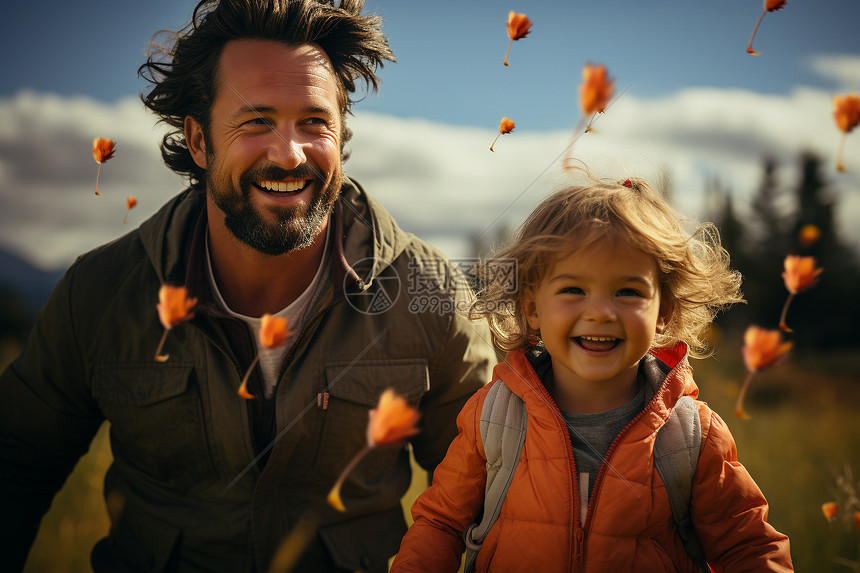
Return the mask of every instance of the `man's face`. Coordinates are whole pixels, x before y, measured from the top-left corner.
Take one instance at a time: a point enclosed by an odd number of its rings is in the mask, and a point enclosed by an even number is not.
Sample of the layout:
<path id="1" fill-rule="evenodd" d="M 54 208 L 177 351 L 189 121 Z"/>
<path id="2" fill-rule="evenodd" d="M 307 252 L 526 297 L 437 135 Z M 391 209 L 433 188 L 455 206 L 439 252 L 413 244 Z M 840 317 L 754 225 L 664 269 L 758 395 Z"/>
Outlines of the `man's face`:
<path id="1" fill-rule="evenodd" d="M 217 94 L 210 113 L 210 128 L 204 142 L 207 191 L 213 202 L 224 214 L 223 223 L 237 239 L 258 251 L 270 255 L 278 255 L 307 247 L 320 231 L 338 195 L 343 180 L 340 150 L 341 119 L 338 102 L 338 85 L 327 56 L 317 45 L 288 46 L 277 42 L 258 40 L 237 40 L 226 44 L 220 59 Z M 210 224 L 218 224 L 221 218 L 210 218 Z"/>

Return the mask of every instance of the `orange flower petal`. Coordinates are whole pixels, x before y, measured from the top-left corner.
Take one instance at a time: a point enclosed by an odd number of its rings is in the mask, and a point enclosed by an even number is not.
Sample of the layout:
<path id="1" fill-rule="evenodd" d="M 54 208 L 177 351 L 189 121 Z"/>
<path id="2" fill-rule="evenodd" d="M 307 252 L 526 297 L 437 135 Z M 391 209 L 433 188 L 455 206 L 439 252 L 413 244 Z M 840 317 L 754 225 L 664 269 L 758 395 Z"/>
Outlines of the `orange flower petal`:
<path id="1" fill-rule="evenodd" d="M 855 527 L 855 528 L 860 529 L 860 512 L 854 512 L 852 518 L 853 523 Z"/>
<path id="2" fill-rule="evenodd" d="M 172 286 L 164 284 L 160 287 L 159 294 L 159 301 L 157 307 L 159 318 L 166 330 L 181 322 L 193 318 L 194 314 L 192 310 L 197 303 L 197 298 L 188 297 L 187 289 L 183 286 Z"/>
<path id="3" fill-rule="evenodd" d="M 787 0 L 765 0 L 765 8 L 768 12 L 772 12 L 777 11 L 785 7 Z"/>
<path id="4" fill-rule="evenodd" d="M 608 76 L 607 68 L 602 65 L 596 65 L 586 64 L 583 69 L 582 73 L 583 77 L 583 83 L 579 86 L 580 103 L 583 115 L 587 116 L 596 113 L 601 113 L 606 109 L 613 94 L 614 88 L 614 80 Z"/>
<path id="5" fill-rule="evenodd" d="M 508 16 L 507 25 L 508 34 L 512 41 L 518 40 L 527 36 L 530 32 L 533 24 L 525 14 L 517 13 L 510 11 Z"/>
<path id="6" fill-rule="evenodd" d="M 525 37 L 529 34 L 532 24 L 525 14 L 519 14 L 512 11 L 508 14 L 507 26 L 508 34 L 511 40 L 507 49 L 503 63 L 507 67 L 509 67 L 508 60 L 508 56 L 513 42 Z"/>
<path id="7" fill-rule="evenodd" d="M 261 326 L 259 334 L 259 338 L 262 345 L 267 348 L 274 348 L 283 345 L 290 335 L 287 326 L 287 319 L 273 316 L 269 314 L 264 314 L 261 318 Z"/>
<path id="8" fill-rule="evenodd" d="M 100 164 L 114 157 L 116 144 L 110 139 L 94 138 L 92 152 L 95 161 Z"/>
<path id="9" fill-rule="evenodd" d="M 128 197 L 127 200 L 127 211 L 124 220 L 124 224 L 127 224 L 128 212 L 132 209 L 137 205 L 137 200 L 133 197 Z"/>
<path id="10" fill-rule="evenodd" d="M 838 128 L 845 133 L 849 133 L 860 124 L 860 96 L 855 93 L 833 97 L 834 119 Z"/>
<path id="11" fill-rule="evenodd" d="M 369 421 L 367 429 L 367 436 L 368 444 L 373 447 L 395 443 L 418 433 L 419 430 L 415 427 L 421 415 L 401 397 L 396 395 L 392 389 L 386 389 L 381 396 L 377 408 L 369 411 Z"/>
<path id="12" fill-rule="evenodd" d="M 782 333 L 778 330 L 766 330 L 751 324 L 747 329 L 744 335 L 745 344 L 742 351 L 746 367 L 751 372 L 756 372 L 779 365 L 787 358 L 794 343 L 782 341 Z"/>
<path id="13" fill-rule="evenodd" d="M 800 230 L 798 240 L 802 246 L 810 246 L 819 240 L 822 234 L 821 229 L 817 226 L 813 224 L 805 224 Z"/>
<path id="14" fill-rule="evenodd" d="M 812 287 L 816 282 L 823 269 L 816 267 L 816 259 L 813 257 L 808 257 L 792 255 L 788 255 L 784 261 L 784 271 L 782 274 L 786 288 L 789 292 L 794 294 Z"/>
<path id="15" fill-rule="evenodd" d="M 822 505 L 822 512 L 824 516 L 827 520 L 831 521 L 836 518 L 839 512 L 839 509 L 837 504 L 833 502 L 828 502 L 823 504 Z"/>
<path id="16" fill-rule="evenodd" d="M 499 134 L 493 142 L 490 147 L 490 151 L 494 151 L 493 148 L 496 142 L 501 135 L 510 133 L 514 130 L 515 126 L 515 122 L 511 120 L 504 116 L 500 122 L 498 130 Z"/>

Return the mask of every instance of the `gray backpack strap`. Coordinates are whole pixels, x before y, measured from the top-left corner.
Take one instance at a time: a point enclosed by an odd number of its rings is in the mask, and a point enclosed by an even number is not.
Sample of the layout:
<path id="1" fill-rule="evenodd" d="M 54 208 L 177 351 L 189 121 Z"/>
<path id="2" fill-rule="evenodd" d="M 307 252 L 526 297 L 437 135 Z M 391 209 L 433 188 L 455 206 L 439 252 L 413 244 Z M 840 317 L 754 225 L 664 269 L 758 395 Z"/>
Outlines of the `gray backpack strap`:
<path id="1" fill-rule="evenodd" d="M 488 392 L 483 405 L 480 422 L 480 432 L 486 455 L 487 476 L 483 511 L 480 522 L 474 522 L 464 531 L 464 539 L 466 546 L 464 573 L 470 573 L 474 571 L 477 555 L 487 534 L 499 515 L 521 454 L 526 432 L 527 416 L 523 400 L 509 389 L 502 380 L 497 380 Z"/>
<path id="2" fill-rule="evenodd" d="M 705 559 L 702 546 L 693 526 L 690 511 L 692 488 L 692 479 L 697 467 L 701 440 L 701 425 L 698 409 L 693 399 L 687 395 L 678 400 L 666 423 L 657 433 L 654 452 L 656 468 L 666 487 L 674 520 L 686 551 L 703 572 L 710 571 Z"/>

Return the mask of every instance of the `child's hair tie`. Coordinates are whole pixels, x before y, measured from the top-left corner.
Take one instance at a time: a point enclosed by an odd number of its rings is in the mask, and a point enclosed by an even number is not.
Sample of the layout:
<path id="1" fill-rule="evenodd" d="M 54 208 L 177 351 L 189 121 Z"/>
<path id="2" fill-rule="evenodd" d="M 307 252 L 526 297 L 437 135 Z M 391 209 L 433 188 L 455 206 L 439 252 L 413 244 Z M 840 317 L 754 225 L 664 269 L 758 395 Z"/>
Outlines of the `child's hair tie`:
<path id="1" fill-rule="evenodd" d="M 628 188 L 632 188 L 633 185 L 630 179 L 627 179 L 623 181 L 622 185 Z"/>

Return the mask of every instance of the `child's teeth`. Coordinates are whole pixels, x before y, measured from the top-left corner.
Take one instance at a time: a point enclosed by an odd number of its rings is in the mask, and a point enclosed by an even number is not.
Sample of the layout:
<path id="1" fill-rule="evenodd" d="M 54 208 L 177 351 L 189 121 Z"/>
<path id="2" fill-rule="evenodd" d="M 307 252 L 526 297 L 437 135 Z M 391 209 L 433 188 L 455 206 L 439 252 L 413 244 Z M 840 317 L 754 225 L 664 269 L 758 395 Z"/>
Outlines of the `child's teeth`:
<path id="1" fill-rule="evenodd" d="M 582 337 L 586 340 L 592 341 L 596 341 L 600 342 L 605 341 L 612 341 L 616 340 L 615 337 L 601 337 L 587 336 Z"/>

